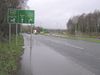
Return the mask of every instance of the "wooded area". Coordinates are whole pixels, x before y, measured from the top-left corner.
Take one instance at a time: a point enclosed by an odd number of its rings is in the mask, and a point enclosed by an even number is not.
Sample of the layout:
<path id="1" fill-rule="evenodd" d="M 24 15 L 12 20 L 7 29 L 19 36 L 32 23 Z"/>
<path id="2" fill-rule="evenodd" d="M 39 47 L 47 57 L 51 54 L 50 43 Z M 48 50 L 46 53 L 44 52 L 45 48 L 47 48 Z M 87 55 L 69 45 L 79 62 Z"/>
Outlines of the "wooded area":
<path id="1" fill-rule="evenodd" d="M 92 13 L 85 14 L 85 13 L 79 16 L 75 16 L 69 19 L 68 23 L 67 24 L 68 32 L 72 34 L 82 34 L 95 35 L 100 35 L 100 11 L 97 10 Z"/>
<path id="2" fill-rule="evenodd" d="M 9 31 L 9 24 L 7 22 L 7 13 L 9 8 L 12 8 L 21 9 L 25 7 L 27 0 L 0 0 L 0 40 L 7 40 L 8 39 Z M 16 28 L 15 24 L 14 26 L 13 24 L 11 28 L 12 30 L 12 34 L 15 34 Z M 18 25 L 18 32 L 20 32 L 20 25 Z"/>

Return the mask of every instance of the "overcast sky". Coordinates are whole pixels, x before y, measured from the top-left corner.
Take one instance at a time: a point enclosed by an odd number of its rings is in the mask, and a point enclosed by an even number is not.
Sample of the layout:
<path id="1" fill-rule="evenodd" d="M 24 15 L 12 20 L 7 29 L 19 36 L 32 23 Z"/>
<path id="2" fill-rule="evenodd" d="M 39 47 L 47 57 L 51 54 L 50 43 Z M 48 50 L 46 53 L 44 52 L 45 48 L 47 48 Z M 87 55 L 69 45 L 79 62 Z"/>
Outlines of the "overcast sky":
<path id="1" fill-rule="evenodd" d="M 77 15 L 79 15 L 83 13 L 87 13 L 92 12 L 97 9 L 98 10 L 100 10 L 100 0 L 29 0 L 28 2 L 28 6 L 29 6 L 31 10 L 35 10 L 35 25 L 38 26 L 44 27 L 46 28 L 61 29 L 65 29 L 66 27 L 66 23 L 70 17 Z"/>

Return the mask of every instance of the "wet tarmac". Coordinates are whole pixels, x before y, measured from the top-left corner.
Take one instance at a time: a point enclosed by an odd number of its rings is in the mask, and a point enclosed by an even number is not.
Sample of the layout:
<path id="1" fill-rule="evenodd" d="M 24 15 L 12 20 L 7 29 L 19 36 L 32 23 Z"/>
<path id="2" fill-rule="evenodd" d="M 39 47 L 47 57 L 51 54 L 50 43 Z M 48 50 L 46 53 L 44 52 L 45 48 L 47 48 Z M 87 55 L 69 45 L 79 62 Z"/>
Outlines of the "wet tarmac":
<path id="1" fill-rule="evenodd" d="M 24 54 L 22 56 L 21 65 L 22 63 L 21 69 L 18 74 L 19 75 L 94 75 L 96 74 L 92 72 L 86 68 L 77 63 L 70 58 L 70 56 L 65 57 L 65 56 L 60 53 L 56 51 L 55 52 L 55 48 L 53 48 L 45 44 L 41 41 L 37 40 L 41 37 L 39 36 L 33 35 L 32 49 L 30 53 L 30 35 L 26 34 L 23 34 L 24 38 Z M 38 39 L 36 38 L 39 37 Z M 49 44 L 49 41 L 48 42 Z M 31 55 L 30 54 L 31 52 Z M 31 60 L 30 58 L 31 57 Z"/>

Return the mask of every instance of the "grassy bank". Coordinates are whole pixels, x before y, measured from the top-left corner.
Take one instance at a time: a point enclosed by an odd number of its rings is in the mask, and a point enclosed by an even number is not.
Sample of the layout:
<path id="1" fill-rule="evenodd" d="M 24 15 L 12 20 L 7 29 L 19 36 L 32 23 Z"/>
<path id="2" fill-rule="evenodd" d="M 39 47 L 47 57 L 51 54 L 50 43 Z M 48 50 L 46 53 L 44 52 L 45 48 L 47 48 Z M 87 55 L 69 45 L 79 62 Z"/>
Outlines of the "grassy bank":
<path id="1" fill-rule="evenodd" d="M 66 35 L 65 38 L 69 39 L 80 40 L 91 42 L 98 43 L 100 43 L 100 39 L 95 38 L 92 36 L 87 37 L 85 36 L 70 36 Z"/>
<path id="2" fill-rule="evenodd" d="M 75 40 L 81 40 L 90 42 L 99 43 L 100 43 L 100 39 L 95 36 L 91 36 L 81 35 L 76 35 L 64 34 L 44 34 L 50 36 L 54 36 L 63 38 Z"/>
<path id="3" fill-rule="evenodd" d="M 22 50 L 23 42 L 23 37 L 22 36 L 18 36 L 17 45 L 16 45 L 15 41 L 16 43 L 15 36 L 13 36 L 12 39 L 11 43 L 9 46 L 8 42 L 4 43 L 0 42 L 0 75 L 16 75 L 16 73 L 18 69 L 18 68 L 20 57 L 22 53 L 23 49 Z"/>

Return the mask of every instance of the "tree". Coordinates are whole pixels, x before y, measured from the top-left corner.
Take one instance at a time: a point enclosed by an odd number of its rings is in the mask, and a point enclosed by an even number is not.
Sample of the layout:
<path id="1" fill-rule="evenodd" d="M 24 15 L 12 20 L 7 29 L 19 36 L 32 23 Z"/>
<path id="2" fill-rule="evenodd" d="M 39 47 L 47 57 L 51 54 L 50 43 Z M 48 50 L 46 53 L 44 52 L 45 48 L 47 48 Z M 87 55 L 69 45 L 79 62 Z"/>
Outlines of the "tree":
<path id="1" fill-rule="evenodd" d="M 69 19 L 68 24 L 67 22 L 68 32 L 69 32 L 73 33 L 77 31 L 78 32 L 85 33 L 91 35 L 96 33 L 96 34 L 100 33 L 100 11 L 97 10 L 92 13 L 79 15 L 80 16 L 74 16 L 74 17 Z"/>
<path id="2" fill-rule="evenodd" d="M 26 5 L 27 0 L 0 0 L 0 40 L 4 40 L 3 39 L 8 37 L 9 27 L 8 23 L 7 22 L 7 13 L 9 8 L 13 8 L 22 9 L 22 6 L 23 4 Z M 16 29 L 14 24 L 13 26 L 12 24 L 12 32 L 15 34 Z M 18 25 L 18 30 L 21 30 L 20 29 L 20 25 Z M 20 8 L 17 7 L 20 6 Z M 19 32 L 20 31 L 18 31 L 18 32 Z"/>

